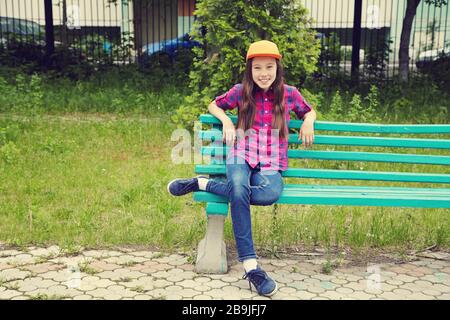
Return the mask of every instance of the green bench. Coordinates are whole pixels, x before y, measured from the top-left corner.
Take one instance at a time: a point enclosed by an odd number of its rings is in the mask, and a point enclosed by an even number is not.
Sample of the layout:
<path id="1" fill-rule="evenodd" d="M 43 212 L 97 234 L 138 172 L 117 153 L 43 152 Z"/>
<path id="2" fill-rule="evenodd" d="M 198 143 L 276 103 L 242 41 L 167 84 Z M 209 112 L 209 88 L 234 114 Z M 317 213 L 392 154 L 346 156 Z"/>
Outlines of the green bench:
<path id="1" fill-rule="evenodd" d="M 298 134 L 290 130 L 288 155 L 290 168 L 282 173 L 284 178 L 301 178 L 304 183 L 314 179 L 312 183 L 285 184 L 283 192 L 276 204 L 295 204 L 349 206 L 371 206 L 433 208 L 450 208 L 450 152 L 450 140 L 443 139 L 443 135 L 450 134 L 450 125 L 393 125 L 315 121 L 315 140 L 312 148 L 304 149 L 299 145 Z M 196 271 L 200 273 L 227 273 L 226 247 L 223 238 L 223 229 L 224 221 L 228 214 L 229 204 L 226 198 L 207 192 L 198 191 L 193 196 L 195 201 L 206 202 L 206 211 L 208 222 L 205 238 L 199 242 L 196 265 Z M 200 115 L 202 130 L 197 133 L 202 141 L 201 155 L 211 157 L 210 165 L 196 165 L 195 169 L 196 173 L 218 178 L 225 178 L 226 172 L 225 162 L 226 146 L 222 143 L 221 122 L 210 114 Z M 320 179 L 383 181 L 383 186 L 376 186 L 367 183 L 363 185 L 319 184 Z M 326 169 L 316 163 L 317 168 L 295 167 L 292 159 L 311 159 L 315 161 L 334 161 L 334 167 Z M 359 166 L 367 166 L 366 162 L 380 162 L 389 163 L 389 170 L 377 171 L 365 171 Z M 300 129 L 302 120 L 290 120 L 289 129 Z M 237 116 L 230 116 L 236 126 Z M 437 165 L 441 168 L 439 173 L 435 173 Z M 415 183 L 413 188 L 406 183 Z M 426 138 L 417 136 L 426 134 Z M 343 167 L 350 166 L 352 170 Z M 403 170 L 397 170 L 399 165 Z M 404 183 L 399 187 L 398 182 Z"/>

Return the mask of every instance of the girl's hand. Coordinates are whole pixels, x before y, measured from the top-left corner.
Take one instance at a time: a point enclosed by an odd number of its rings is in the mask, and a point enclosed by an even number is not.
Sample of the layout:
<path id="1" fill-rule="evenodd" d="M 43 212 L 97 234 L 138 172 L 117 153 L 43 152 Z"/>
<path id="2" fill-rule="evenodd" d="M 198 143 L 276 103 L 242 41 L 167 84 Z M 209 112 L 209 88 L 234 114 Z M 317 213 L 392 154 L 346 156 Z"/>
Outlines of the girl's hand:
<path id="1" fill-rule="evenodd" d="M 235 141 L 236 137 L 236 131 L 234 125 L 231 120 L 228 120 L 223 123 L 223 142 L 226 142 L 227 145 L 233 145 Z"/>
<path id="2" fill-rule="evenodd" d="M 303 143 L 304 148 L 310 147 L 313 144 L 314 140 L 314 121 L 306 120 L 304 120 L 299 133 L 299 140 L 302 140 L 302 145 Z"/>

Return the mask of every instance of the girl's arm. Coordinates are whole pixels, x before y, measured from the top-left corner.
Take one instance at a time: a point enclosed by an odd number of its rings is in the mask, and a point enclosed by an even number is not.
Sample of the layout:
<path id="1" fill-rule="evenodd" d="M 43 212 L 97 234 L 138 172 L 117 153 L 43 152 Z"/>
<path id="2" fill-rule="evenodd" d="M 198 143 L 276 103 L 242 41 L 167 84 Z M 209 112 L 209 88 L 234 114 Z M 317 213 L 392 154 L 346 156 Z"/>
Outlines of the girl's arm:
<path id="1" fill-rule="evenodd" d="M 303 119 L 303 123 L 300 129 L 299 137 L 302 141 L 304 147 L 309 147 L 313 144 L 314 140 L 314 122 L 316 119 L 316 113 L 311 107 L 311 111 L 310 111 L 304 115 Z"/>
<path id="2" fill-rule="evenodd" d="M 230 145 L 235 142 L 236 136 L 236 131 L 234 125 L 232 121 L 228 115 L 226 115 L 225 111 L 217 106 L 215 101 L 212 101 L 210 105 L 208 107 L 208 111 L 222 122 L 223 126 L 223 142 L 225 142 L 229 145 Z"/>

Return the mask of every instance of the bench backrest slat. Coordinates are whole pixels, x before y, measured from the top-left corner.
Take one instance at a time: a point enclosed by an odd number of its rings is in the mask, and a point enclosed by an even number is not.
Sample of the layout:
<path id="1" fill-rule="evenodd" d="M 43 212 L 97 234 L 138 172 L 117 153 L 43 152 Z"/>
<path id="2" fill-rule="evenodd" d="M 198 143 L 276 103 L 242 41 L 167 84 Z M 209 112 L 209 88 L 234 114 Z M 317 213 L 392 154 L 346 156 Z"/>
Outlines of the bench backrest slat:
<path id="1" fill-rule="evenodd" d="M 388 147 L 411 148 L 420 148 L 443 149 L 450 149 L 450 140 L 426 139 L 399 138 L 379 137 L 344 136 L 319 135 L 315 135 L 314 144 L 321 145 L 336 145 L 359 146 Z M 214 130 L 209 130 L 207 131 L 199 131 L 198 135 L 200 139 L 207 141 L 222 141 L 222 131 Z M 302 144 L 298 139 L 298 134 L 290 134 L 288 142 L 292 144 Z"/>
<path id="2" fill-rule="evenodd" d="M 346 132 L 355 132 L 400 134 L 450 134 L 450 125 L 417 125 L 401 124 L 397 125 L 385 124 L 355 123 L 341 122 L 315 121 L 314 126 L 315 130 L 333 131 Z M 221 125 L 220 120 L 209 114 L 204 114 L 200 116 L 200 122 L 207 124 L 216 124 Z M 296 120 L 292 119 L 289 124 L 289 128 L 299 129 L 303 121 L 301 120 Z M 237 116 L 231 116 L 230 117 L 235 125 L 237 121 Z"/>
<path id="3" fill-rule="evenodd" d="M 310 150 L 288 149 L 288 158 L 307 159 L 330 160 L 357 161 L 379 162 L 396 163 L 424 164 L 443 165 L 450 165 L 450 156 L 444 156 L 423 155 L 409 154 L 382 153 L 368 152 L 356 152 L 334 151 L 320 151 Z M 201 148 L 203 155 L 209 155 L 216 158 L 215 160 L 221 160 L 216 157 L 225 156 L 228 152 L 229 148 L 225 147 L 214 147 L 206 146 Z"/>

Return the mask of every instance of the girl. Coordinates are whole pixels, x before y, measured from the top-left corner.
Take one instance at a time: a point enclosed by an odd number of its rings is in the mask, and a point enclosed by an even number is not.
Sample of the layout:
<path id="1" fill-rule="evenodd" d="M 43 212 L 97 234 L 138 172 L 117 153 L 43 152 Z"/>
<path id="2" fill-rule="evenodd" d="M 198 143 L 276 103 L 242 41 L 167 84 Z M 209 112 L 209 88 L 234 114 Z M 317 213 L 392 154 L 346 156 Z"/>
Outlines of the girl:
<path id="1" fill-rule="evenodd" d="M 231 213 L 234 235 L 239 258 L 245 270 L 244 278 L 254 285 L 259 295 L 272 296 L 277 290 L 277 285 L 258 264 L 253 244 L 251 222 L 250 205 L 271 205 L 277 201 L 283 189 L 281 172 L 287 169 L 288 126 L 291 110 L 304 121 L 299 134 L 304 146 L 308 147 L 313 143 L 316 114 L 311 106 L 307 104 L 298 90 L 294 87 L 284 84 L 283 68 L 280 62 L 282 57 L 275 43 L 264 40 L 251 44 L 246 57 L 246 68 L 242 84 L 237 84 L 226 93 L 217 97 L 208 107 L 209 112 L 222 121 L 223 127 L 223 139 L 227 146 L 233 146 L 227 156 L 226 167 L 227 183 L 220 182 L 200 176 L 190 179 L 175 179 L 168 184 L 168 191 L 173 195 L 179 196 L 195 191 L 201 190 L 228 197 L 231 205 Z M 238 107 L 237 132 L 231 120 L 224 111 Z"/>

